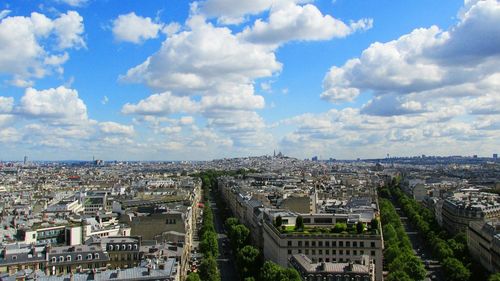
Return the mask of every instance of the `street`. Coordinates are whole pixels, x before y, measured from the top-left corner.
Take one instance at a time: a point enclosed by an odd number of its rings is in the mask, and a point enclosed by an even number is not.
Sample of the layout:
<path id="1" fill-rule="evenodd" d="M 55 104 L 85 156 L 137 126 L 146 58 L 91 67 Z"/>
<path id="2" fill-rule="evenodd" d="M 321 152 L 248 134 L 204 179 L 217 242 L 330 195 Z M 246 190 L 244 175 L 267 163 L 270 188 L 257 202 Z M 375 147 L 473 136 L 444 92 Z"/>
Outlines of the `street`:
<path id="1" fill-rule="evenodd" d="M 238 280 L 239 276 L 236 270 L 235 263 L 235 257 L 230 249 L 230 245 L 229 240 L 225 232 L 224 227 L 224 222 L 221 217 L 221 215 L 216 205 L 213 193 L 211 191 L 210 196 L 210 207 L 212 208 L 214 216 L 214 224 L 218 237 L 218 243 L 220 256 L 217 260 L 219 269 L 221 274 L 221 280 Z"/>
<path id="2" fill-rule="evenodd" d="M 423 239 L 413 227 L 404 214 L 402 210 L 398 207 L 395 208 L 400 218 L 406 233 L 410 239 L 414 253 L 421 259 L 425 266 L 427 271 L 427 276 L 424 280 L 426 281 L 431 280 L 444 280 L 441 270 L 441 266 L 438 260 L 432 259 L 432 253 L 425 243 Z"/>

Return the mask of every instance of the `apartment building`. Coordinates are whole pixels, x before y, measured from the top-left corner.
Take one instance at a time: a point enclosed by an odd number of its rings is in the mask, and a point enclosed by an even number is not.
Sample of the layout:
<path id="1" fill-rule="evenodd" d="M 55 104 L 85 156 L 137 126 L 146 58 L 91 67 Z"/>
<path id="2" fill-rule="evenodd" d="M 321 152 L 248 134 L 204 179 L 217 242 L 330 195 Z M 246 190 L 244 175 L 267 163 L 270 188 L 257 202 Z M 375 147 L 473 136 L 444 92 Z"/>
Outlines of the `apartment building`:
<path id="1" fill-rule="evenodd" d="M 442 225 L 451 233 L 466 232 L 470 222 L 484 222 L 490 220 L 500 219 L 500 196 L 495 194 L 480 192 L 457 192 L 452 196 L 444 200 L 442 208 Z"/>
<path id="2" fill-rule="evenodd" d="M 491 221 L 489 222 L 471 222 L 467 230 L 467 243 L 469 251 L 472 257 L 479 262 L 489 271 L 493 273 L 500 272 L 500 221 Z"/>

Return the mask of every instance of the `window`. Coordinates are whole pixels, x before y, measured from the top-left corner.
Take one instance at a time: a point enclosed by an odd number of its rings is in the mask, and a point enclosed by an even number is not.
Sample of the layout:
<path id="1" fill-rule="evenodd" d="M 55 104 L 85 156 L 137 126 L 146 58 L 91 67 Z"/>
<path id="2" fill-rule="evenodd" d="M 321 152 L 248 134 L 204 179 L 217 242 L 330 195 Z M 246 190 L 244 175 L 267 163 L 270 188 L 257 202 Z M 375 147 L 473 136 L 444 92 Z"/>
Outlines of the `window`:
<path id="1" fill-rule="evenodd" d="M 302 241 L 298 241 L 298 246 L 301 247 L 302 245 Z"/>
<path id="2" fill-rule="evenodd" d="M 60 262 L 63 262 L 64 261 L 64 257 L 62 256 L 60 256 L 59 259 Z"/>
<path id="3" fill-rule="evenodd" d="M 124 250 L 126 249 L 126 245 L 123 244 L 121 247 L 123 251 Z"/>
<path id="4" fill-rule="evenodd" d="M 353 247 L 357 247 L 357 241 L 354 241 L 353 243 Z"/>
<path id="5" fill-rule="evenodd" d="M 350 241 L 346 241 L 346 247 L 350 247 Z"/>
<path id="6" fill-rule="evenodd" d="M 360 255 L 364 255 L 364 250 L 360 250 Z"/>
<path id="7" fill-rule="evenodd" d="M 292 246 L 292 241 L 288 240 L 290 241 L 287 241 L 287 245 L 290 246 Z"/>
<path id="8" fill-rule="evenodd" d="M 336 241 L 332 241 L 332 247 L 336 247 L 337 244 Z"/>
<path id="9" fill-rule="evenodd" d="M 291 255 L 292 254 L 292 250 L 288 250 L 288 255 Z"/>
<path id="10" fill-rule="evenodd" d="M 82 260 L 82 255 L 77 255 L 76 261 L 77 260 Z"/>
<path id="11" fill-rule="evenodd" d="M 92 260 L 92 254 L 88 254 L 87 256 L 87 260 Z"/>
<path id="12" fill-rule="evenodd" d="M 95 253 L 94 256 L 95 259 L 99 259 L 99 254 L 97 253 Z"/>
<path id="13" fill-rule="evenodd" d="M 15 254 L 13 257 L 12 255 L 12 260 L 17 260 L 17 256 Z"/>
<path id="14" fill-rule="evenodd" d="M 357 255 L 357 250 L 353 250 L 353 255 Z"/>
<path id="15" fill-rule="evenodd" d="M 305 249 L 305 255 L 309 255 L 309 249 Z"/>
<path id="16" fill-rule="evenodd" d="M 305 246 L 308 247 L 309 245 L 309 241 L 305 241 Z"/>
<path id="17" fill-rule="evenodd" d="M 316 253 L 315 249 L 312 249 L 311 252 L 312 255 L 315 255 Z"/>
<path id="18" fill-rule="evenodd" d="M 129 250 L 132 250 L 132 244 L 129 244 L 128 247 Z"/>
<path id="19" fill-rule="evenodd" d="M 108 247 L 111 252 L 113 249 L 113 245 L 109 245 L 109 247 Z"/>
<path id="20" fill-rule="evenodd" d="M 325 241 L 325 246 L 328 247 L 330 246 L 330 242 L 329 241 Z"/>
<path id="21" fill-rule="evenodd" d="M 376 255 L 375 251 L 371 251 L 371 256 L 375 256 Z"/>
<path id="22" fill-rule="evenodd" d="M 342 255 L 343 255 L 343 250 L 339 250 L 339 254 Z"/>
<path id="23" fill-rule="evenodd" d="M 346 250 L 346 255 L 350 255 L 350 250 Z"/>
<path id="24" fill-rule="evenodd" d="M 364 244 L 364 242 L 362 240 L 360 243 L 360 247 L 365 247 Z"/>
<path id="25" fill-rule="evenodd" d="M 311 244 L 312 247 L 315 247 L 316 245 L 316 241 L 312 241 Z"/>
<path id="26" fill-rule="evenodd" d="M 343 247 L 344 243 L 343 245 L 343 241 L 339 241 L 339 247 Z"/>
<path id="27" fill-rule="evenodd" d="M 302 254 L 302 250 L 300 248 L 298 251 L 299 254 Z"/>
<path id="28" fill-rule="evenodd" d="M 336 250 L 332 250 L 332 255 L 336 255 Z"/>
<path id="29" fill-rule="evenodd" d="M 329 255 L 330 254 L 329 249 L 326 249 L 325 252 L 326 255 Z"/>
<path id="30" fill-rule="evenodd" d="M 67 256 L 66 257 L 66 261 L 71 261 L 71 256 L 69 255 Z"/>
<path id="31" fill-rule="evenodd" d="M 322 247 L 323 245 L 323 241 L 319 241 L 318 244 L 319 247 Z"/>
<path id="32" fill-rule="evenodd" d="M 318 252 L 319 255 L 322 255 L 323 254 L 322 249 L 319 249 Z"/>
<path id="33" fill-rule="evenodd" d="M 375 248 L 375 242 L 371 242 L 371 248 Z"/>
<path id="34" fill-rule="evenodd" d="M 134 250 L 137 250 L 138 249 L 138 245 L 136 244 L 134 244 Z"/>

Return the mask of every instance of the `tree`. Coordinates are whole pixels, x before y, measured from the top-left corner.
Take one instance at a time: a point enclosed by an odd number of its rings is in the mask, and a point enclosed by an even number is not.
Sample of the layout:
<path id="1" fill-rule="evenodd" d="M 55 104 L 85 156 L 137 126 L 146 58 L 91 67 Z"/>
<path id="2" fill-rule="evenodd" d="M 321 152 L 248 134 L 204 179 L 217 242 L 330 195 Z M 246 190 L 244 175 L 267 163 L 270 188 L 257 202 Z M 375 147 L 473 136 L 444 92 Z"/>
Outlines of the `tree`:
<path id="1" fill-rule="evenodd" d="M 262 267 L 260 276 L 262 281 L 273 281 L 277 280 L 282 281 L 301 281 L 300 275 L 295 269 L 289 268 L 286 269 L 270 261 L 266 261 Z"/>
<path id="2" fill-rule="evenodd" d="M 305 228 L 304 227 L 303 217 L 299 215 L 296 219 L 295 230 L 300 231 L 301 231 Z"/>
<path id="3" fill-rule="evenodd" d="M 455 258 L 449 257 L 443 260 L 443 267 L 447 280 L 452 281 L 465 281 L 469 280 L 471 274 L 469 270 L 458 260 Z"/>
<path id="4" fill-rule="evenodd" d="M 358 221 L 356 225 L 356 230 L 358 234 L 362 234 L 364 231 L 364 224 L 362 222 Z"/>
<path id="5" fill-rule="evenodd" d="M 379 220 L 377 218 L 373 218 L 370 223 L 370 226 L 371 230 L 378 230 L 379 224 Z"/>
<path id="6" fill-rule="evenodd" d="M 231 227 L 238 224 L 239 223 L 237 218 L 233 217 L 229 217 L 231 218 L 227 218 L 225 222 L 225 225 L 228 230 L 232 228 Z"/>
<path id="7" fill-rule="evenodd" d="M 186 281 L 201 281 L 200 276 L 197 274 L 199 273 L 193 272 L 191 273 L 187 276 Z"/>
<path id="8" fill-rule="evenodd" d="M 384 280 L 389 281 L 412 281 L 414 280 L 407 275 L 404 271 L 398 270 L 396 271 L 390 272 L 386 279 Z"/>
<path id="9" fill-rule="evenodd" d="M 241 224 L 237 224 L 239 225 L 232 226 L 229 231 L 229 234 L 232 245 L 235 250 L 239 249 L 245 245 L 248 240 L 249 234 L 250 234 L 250 230 L 245 226 Z"/>
<path id="10" fill-rule="evenodd" d="M 489 276 L 488 281 L 500 281 L 500 273 L 498 273 L 490 275 L 490 278 Z"/>
<path id="11" fill-rule="evenodd" d="M 345 223 L 336 223 L 333 228 L 333 232 L 336 233 L 340 233 L 346 231 L 347 231 L 347 224 Z"/>
<path id="12" fill-rule="evenodd" d="M 259 250 L 252 246 L 246 244 L 237 254 L 237 261 L 238 267 L 243 278 L 250 277 L 254 276 L 258 271 L 260 267 L 259 262 L 259 257 L 260 253 Z"/>
<path id="13" fill-rule="evenodd" d="M 205 257 L 204 257 L 200 265 L 200 275 L 203 276 L 203 280 L 206 281 L 219 281 L 221 280 L 220 275 L 220 273 L 217 267 L 217 263 L 214 257 L 210 255 L 209 255 Z"/>
<path id="14" fill-rule="evenodd" d="M 202 238 L 199 245 L 200 249 L 201 252 L 205 255 L 211 255 L 214 257 L 218 257 L 219 255 L 218 247 L 217 234 L 214 232 L 209 231 L 211 232 L 204 232 L 202 236 Z"/>
<path id="15" fill-rule="evenodd" d="M 279 228 L 282 224 L 282 217 L 278 215 L 276 218 L 275 224 L 277 228 L 278 227 Z"/>

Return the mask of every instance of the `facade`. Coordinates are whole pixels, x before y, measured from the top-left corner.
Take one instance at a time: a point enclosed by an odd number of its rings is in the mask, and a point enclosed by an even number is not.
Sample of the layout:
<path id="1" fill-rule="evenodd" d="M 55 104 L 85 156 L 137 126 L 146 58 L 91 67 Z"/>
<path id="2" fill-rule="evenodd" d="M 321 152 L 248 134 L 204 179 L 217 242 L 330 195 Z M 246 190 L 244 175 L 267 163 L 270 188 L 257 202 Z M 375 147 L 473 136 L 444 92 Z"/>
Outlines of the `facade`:
<path id="1" fill-rule="evenodd" d="M 442 219 L 443 227 L 451 233 L 466 232 L 470 222 L 484 222 L 490 220 L 500 219 L 500 196 L 495 194 L 479 192 L 460 192 L 455 194 L 452 197 L 445 199 L 442 208 Z"/>
<path id="2" fill-rule="evenodd" d="M 303 254 L 296 254 L 291 257 L 289 262 L 291 266 L 297 270 L 301 276 L 302 280 L 307 281 L 315 281 L 319 280 L 330 281 L 342 281 L 346 280 L 361 281 L 375 281 L 375 276 L 373 265 L 369 262 L 369 258 L 365 256 L 360 257 L 360 261 L 356 263 L 352 262 L 345 263 L 327 262 L 313 263 L 308 257 Z"/>
<path id="3" fill-rule="evenodd" d="M 490 222 L 471 222 L 467 231 L 467 243 L 470 254 L 478 261 L 489 271 L 493 273 L 500 272 L 500 221 L 494 221 Z"/>
<path id="4" fill-rule="evenodd" d="M 381 235 L 334 234 L 333 233 L 317 234 L 308 234 L 292 233 L 286 234 L 280 233 L 270 222 L 265 222 L 263 228 L 264 258 L 275 262 L 283 266 L 287 266 L 293 255 L 302 254 L 308 257 L 314 263 L 328 262 L 339 263 L 344 263 L 353 262 L 359 260 L 360 256 L 365 255 L 369 257 L 370 263 L 374 263 L 375 276 L 375 280 L 379 281 L 383 280 L 383 267 L 382 263 L 383 257 L 383 243 Z"/>

